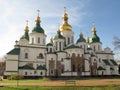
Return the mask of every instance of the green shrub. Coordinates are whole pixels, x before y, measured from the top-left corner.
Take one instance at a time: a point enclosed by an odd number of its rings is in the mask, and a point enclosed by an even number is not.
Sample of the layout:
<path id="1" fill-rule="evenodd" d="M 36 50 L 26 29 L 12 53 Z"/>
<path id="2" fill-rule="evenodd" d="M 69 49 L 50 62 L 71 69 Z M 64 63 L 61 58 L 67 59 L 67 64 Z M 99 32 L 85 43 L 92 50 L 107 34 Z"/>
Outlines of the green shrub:
<path id="1" fill-rule="evenodd" d="M 23 76 L 21 75 L 16 74 L 12 74 L 7 78 L 10 80 L 18 80 L 23 79 Z"/>

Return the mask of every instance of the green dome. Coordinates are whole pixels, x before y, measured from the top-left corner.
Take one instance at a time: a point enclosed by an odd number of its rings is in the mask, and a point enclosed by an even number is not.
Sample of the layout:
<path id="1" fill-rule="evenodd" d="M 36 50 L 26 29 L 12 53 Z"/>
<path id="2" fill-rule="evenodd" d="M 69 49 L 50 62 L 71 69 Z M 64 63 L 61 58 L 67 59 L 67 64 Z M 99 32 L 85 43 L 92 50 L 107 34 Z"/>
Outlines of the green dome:
<path id="1" fill-rule="evenodd" d="M 53 43 L 48 43 L 47 46 L 53 46 Z"/>
<path id="2" fill-rule="evenodd" d="M 29 40 L 29 37 L 28 32 L 24 32 L 26 33 L 19 39 L 25 39 Z"/>
<path id="3" fill-rule="evenodd" d="M 36 25 L 33 29 L 32 32 L 43 33 L 44 33 L 44 29 L 40 26 L 40 23 L 36 23 Z"/>
<path id="4" fill-rule="evenodd" d="M 98 42 L 100 42 L 100 38 L 96 35 L 98 34 L 93 34 L 91 39 L 91 43 Z"/>
<path id="5" fill-rule="evenodd" d="M 87 41 L 83 38 L 79 38 L 77 41 L 77 43 L 81 42 L 85 42 Z"/>
<path id="6" fill-rule="evenodd" d="M 56 36 L 55 34 L 54 40 L 55 39 L 65 39 L 64 36 L 63 37 L 58 29 Z"/>
<path id="7" fill-rule="evenodd" d="M 86 42 L 86 41 L 83 36 L 82 31 L 79 36 L 80 36 L 78 40 L 77 39 L 77 43 L 82 42 Z"/>

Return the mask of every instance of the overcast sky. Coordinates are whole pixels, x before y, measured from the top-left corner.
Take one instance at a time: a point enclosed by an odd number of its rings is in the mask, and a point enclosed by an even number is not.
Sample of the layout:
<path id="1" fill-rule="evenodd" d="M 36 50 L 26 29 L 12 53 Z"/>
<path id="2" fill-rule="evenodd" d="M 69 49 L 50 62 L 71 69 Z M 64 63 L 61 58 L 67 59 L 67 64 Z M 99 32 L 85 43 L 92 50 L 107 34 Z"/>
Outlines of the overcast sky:
<path id="1" fill-rule="evenodd" d="M 44 29 L 47 36 L 47 42 L 48 44 L 49 40 L 50 37 L 55 35 L 58 28 L 61 25 L 62 21 L 62 16 L 64 12 L 64 7 L 68 8 L 67 9 L 67 12 L 69 16 L 69 23 L 72 27 L 74 32 L 75 42 L 79 37 L 80 32 L 83 32 L 85 38 L 87 34 L 86 34 L 88 31 L 88 34 L 91 38 L 91 32 L 92 24 L 93 20 L 95 22 L 95 26 L 97 30 L 97 35 L 99 36 L 104 48 L 107 46 L 108 46 L 113 50 L 114 50 L 114 46 L 112 44 L 114 35 L 120 37 L 120 9 L 120 0 L 0 0 L 0 48 L 0 57 L 1 57 L 14 48 L 15 41 L 20 39 L 20 38 L 24 33 L 24 29 L 26 25 L 26 20 L 30 21 L 29 22 L 28 24 L 29 28 L 29 32 L 30 34 L 32 30 L 35 25 L 35 20 L 37 16 L 37 12 L 38 8 L 40 11 L 41 23 L 41 27 Z"/>

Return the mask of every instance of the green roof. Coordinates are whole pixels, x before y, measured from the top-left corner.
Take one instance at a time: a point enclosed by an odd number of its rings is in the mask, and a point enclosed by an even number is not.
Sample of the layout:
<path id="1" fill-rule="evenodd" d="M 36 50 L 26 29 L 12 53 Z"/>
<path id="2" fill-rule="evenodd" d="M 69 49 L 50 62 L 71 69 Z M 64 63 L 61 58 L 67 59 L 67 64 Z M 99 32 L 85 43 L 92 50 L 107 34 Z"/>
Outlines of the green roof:
<path id="1" fill-rule="evenodd" d="M 101 66 L 100 66 L 96 69 L 99 70 L 106 70 Z"/>
<path id="2" fill-rule="evenodd" d="M 91 43 L 100 42 L 100 40 L 98 36 L 96 35 L 98 34 L 93 34 L 91 39 Z"/>
<path id="3" fill-rule="evenodd" d="M 39 65 L 37 68 L 37 70 L 46 70 L 45 66 Z"/>
<path id="4" fill-rule="evenodd" d="M 79 38 L 77 41 L 77 43 L 82 42 L 86 42 L 86 40 L 82 37 L 83 38 Z"/>
<path id="5" fill-rule="evenodd" d="M 20 69 L 24 69 L 33 70 L 35 69 L 31 66 L 26 64 L 27 65 L 25 65 L 21 67 L 18 68 Z"/>
<path id="6" fill-rule="evenodd" d="M 29 36 L 28 32 L 24 32 L 26 33 L 19 39 L 25 39 L 29 40 Z"/>
<path id="7" fill-rule="evenodd" d="M 36 25 L 33 29 L 32 32 L 43 33 L 44 33 L 44 29 L 40 26 L 40 23 L 36 23 Z"/>
<path id="8" fill-rule="evenodd" d="M 65 39 L 64 36 L 61 35 L 60 31 L 57 31 L 57 33 L 54 38 L 55 39 Z"/>
<path id="9" fill-rule="evenodd" d="M 110 61 L 111 61 L 113 65 L 118 65 L 115 61 L 111 59 Z"/>
<path id="10" fill-rule="evenodd" d="M 51 42 L 46 45 L 48 46 L 53 46 L 53 42 L 52 44 Z"/>
<path id="11" fill-rule="evenodd" d="M 15 55 L 19 55 L 20 53 L 20 48 L 15 48 L 13 49 L 6 54 Z"/>
<path id="12" fill-rule="evenodd" d="M 77 48 L 81 48 L 79 46 L 71 45 L 65 48 L 66 49 Z"/>
<path id="13" fill-rule="evenodd" d="M 103 61 L 106 65 L 110 65 L 109 61 L 105 59 L 103 59 Z"/>

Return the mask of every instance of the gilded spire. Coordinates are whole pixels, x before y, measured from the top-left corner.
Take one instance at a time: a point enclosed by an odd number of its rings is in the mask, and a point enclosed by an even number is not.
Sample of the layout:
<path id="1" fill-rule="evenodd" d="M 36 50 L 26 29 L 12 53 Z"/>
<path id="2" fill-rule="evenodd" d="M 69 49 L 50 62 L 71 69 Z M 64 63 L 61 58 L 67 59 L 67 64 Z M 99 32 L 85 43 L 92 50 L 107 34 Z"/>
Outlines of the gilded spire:
<path id="1" fill-rule="evenodd" d="M 60 34 L 60 29 L 59 30 L 58 28 L 57 33 Z"/>
<path id="2" fill-rule="evenodd" d="M 38 14 L 36 21 L 36 23 L 40 23 L 41 21 L 39 15 L 40 10 L 37 10 Z"/>
<path id="3" fill-rule="evenodd" d="M 96 34 L 95 22 L 92 22 L 92 30 L 93 34 Z"/>
<path id="4" fill-rule="evenodd" d="M 90 39 L 88 35 L 88 33 L 87 31 L 86 42 L 89 43 L 90 41 Z"/>
<path id="5" fill-rule="evenodd" d="M 50 40 L 51 43 L 53 43 L 53 37 L 51 37 Z"/>
<path id="6" fill-rule="evenodd" d="M 28 21 L 27 19 L 26 22 L 25 32 L 29 32 Z"/>
<path id="7" fill-rule="evenodd" d="M 83 38 L 83 35 L 81 31 L 80 36 L 80 38 Z"/>
<path id="8" fill-rule="evenodd" d="M 64 7 L 64 11 L 63 20 L 63 24 L 67 24 L 68 22 L 68 14 L 66 12 L 66 7 Z"/>

